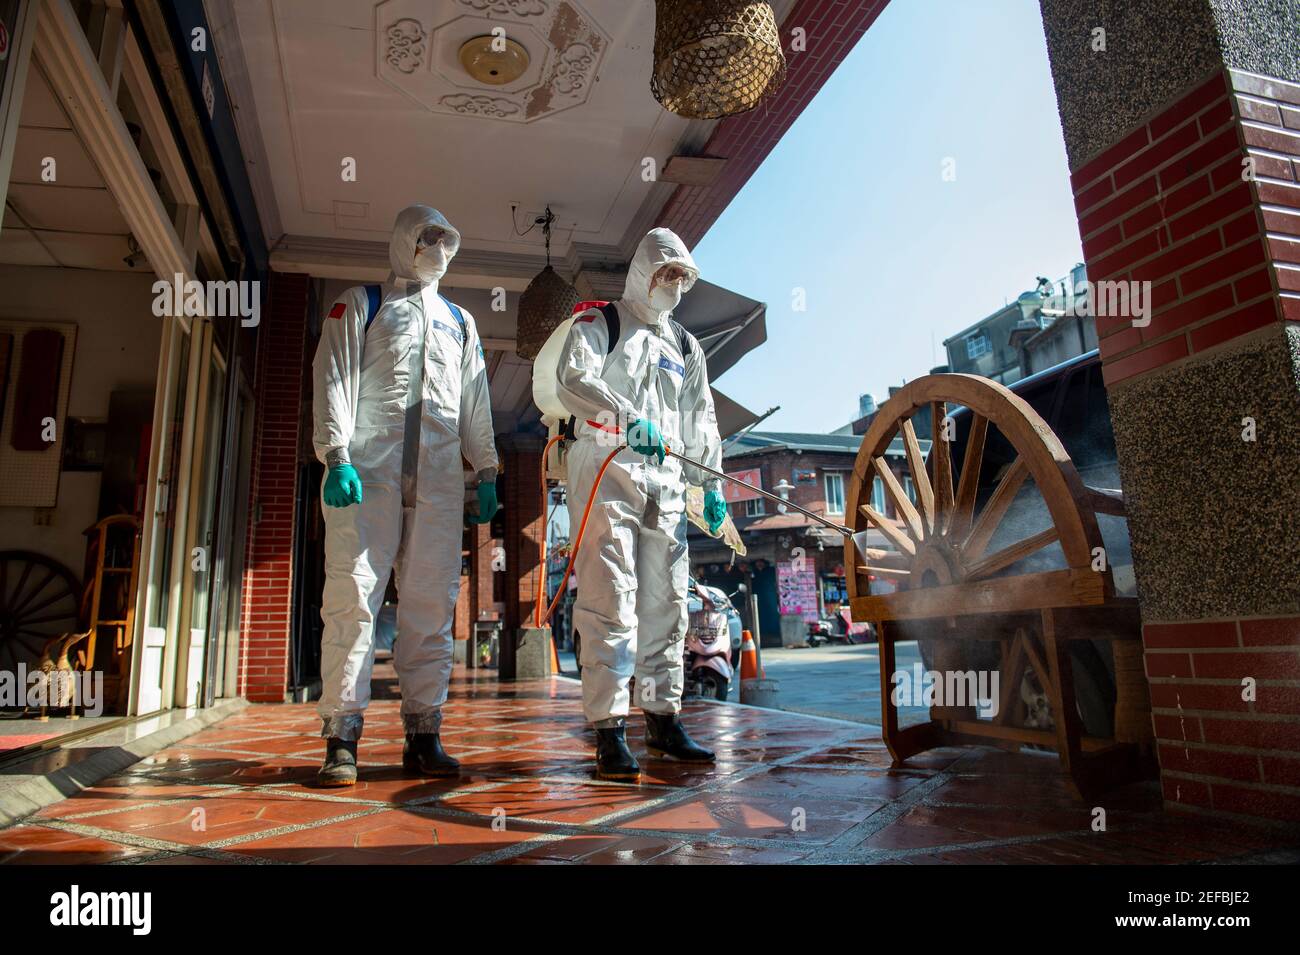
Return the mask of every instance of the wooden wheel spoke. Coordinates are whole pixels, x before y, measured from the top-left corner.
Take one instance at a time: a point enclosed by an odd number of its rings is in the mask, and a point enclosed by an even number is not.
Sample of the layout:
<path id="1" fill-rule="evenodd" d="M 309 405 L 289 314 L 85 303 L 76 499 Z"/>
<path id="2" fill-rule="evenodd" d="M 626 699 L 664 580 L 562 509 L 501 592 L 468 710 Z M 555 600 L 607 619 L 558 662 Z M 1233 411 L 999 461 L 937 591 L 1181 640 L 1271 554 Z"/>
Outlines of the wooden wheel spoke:
<path id="1" fill-rule="evenodd" d="M 907 526 L 913 538 L 920 542 L 926 535 L 921 516 L 912 503 L 882 455 L 873 459 L 873 465 L 880 477 L 887 494 L 893 501 L 896 511 Z"/>
<path id="2" fill-rule="evenodd" d="M 1023 458 L 1018 457 L 1003 477 L 984 508 L 962 547 L 962 559 L 969 565 L 979 561 L 1024 481 L 1029 474 L 1028 467 Z"/>
<path id="3" fill-rule="evenodd" d="M 953 539 L 963 539 L 969 532 L 972 525 L 987 432 L 988 419 L 981 415 L 973 414 L 951 520 L 948 532 Z"/>
<path id="4" fill-rule="evenodd" d="M 65 613 L 57 613 L 39 617 L 24 617 L 21 622 L 25 625 L 47 623 L 72 619 L 75 615 L 71 612 Z"/>
<path id="5" fill-rule="evenodd" d="M 966 568 L 966 578 L 972 580 L 981 579 L 1005 568 L 1055 542 L 1059 536 L 1057 529 L 1053 527 L 1006 547 Z"/>
<path id="6" fill-rule="evenodd" d="M 936 535 L 944 535 L 953 510 L 954 496 L 952 474 L 951 441 L 945 439 L 944 428 L 944 421 L 946 417 L 946 403 L 942 401 L 931 402 L 932 441 L 930 458 L 932 462 L 934 510 L 934 527 Z"/>
<path id="7" fill-rule="evenodd" d="M 927 532 L 934 528 L 934 497 L 925 465 L 925 460 L 921 452 L 911 419 L 907 418 L 901 424 L 900 429 L 909 469 L 917 495 L 917 499 Z"/>
<path id="8" fill-rule="evenodd" d="M 36 605 L 24 608 L 26 613 L 34 613 L 44 609 L 52 604 L 64 599 L 70 599 L 73 595 L 66 592 L 55 592 L 53 595 Z M 64 616 L 71 615 L 70 613 Z"/>
<path id="9" fill-rule="evenodd" d="M 912 571 L 900 568 L 870 565 L 859 565 L 858 569 L 858 573 L 894 577 L 909 577 Z"/>
<path id="10" fill-rule="evenodd" d="M 905 555 L 892 551 L 876 548 L 864 548 L 861 553 L 865 559 L 883 567 L 898 569 L 906 569 L 910 566 L 910 562 Z"/>
<path id="11" fill-rule="evenodd" d="M 30 562 L 24 564 L 23 569 L 15 585 L 12 596 L 12 600 L 16 601 L 22 596 L 27 582 L 35 565 Z M 6 604 L 8 602 L 8 594 L 4 595 Z M 10 607 L 9 609 L 14 610 L 19 609 L 16 607 Z"/>
<path id="12" fill-rule="evenodd" d="M 860 505 L 860 512 L 878 528 L 885 537 L 899 550 L 910 556 L 915 555 L 917 549 L 911 538 L 901 529 L 869 505 Z"/>
<path id="13" fill-rule="evenodd" d="M 39 646 L 50 639 L 51 634 L 25 628 L 19 628 L 11 631 L 11 636 L 14 641 L 26 644 L 34 642 Z"/>
<path id="14" fill-rule="evenodd" d="M 49 569 L 46 576 L 39 585 L 28 593 L 23 599 L 21 603 L 15 603 L 10 609 L 12 613 L 17 614 L 25 610 L 30 603 L 41 594 L 50 583 L 56 580 L 58 576 L 56 571 Z M 19 594 L 15 593 L 15 599 L 17 600 Z"/>

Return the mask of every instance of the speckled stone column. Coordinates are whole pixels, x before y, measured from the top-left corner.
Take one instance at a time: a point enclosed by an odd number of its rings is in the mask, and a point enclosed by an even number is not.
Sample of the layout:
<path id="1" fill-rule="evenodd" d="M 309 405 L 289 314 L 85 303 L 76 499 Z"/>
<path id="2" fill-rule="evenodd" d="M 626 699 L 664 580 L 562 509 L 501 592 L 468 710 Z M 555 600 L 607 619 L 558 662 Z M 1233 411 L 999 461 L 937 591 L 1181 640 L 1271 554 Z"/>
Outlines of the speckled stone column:
<path id="1" fill-rule="evenodd" d="M 1300 0 L 1168 0 L 1150 4 L 1117 0 L 1040 0 L 1089 280 L 1150 284 L 1149 314 L 1097 319 L 1103 365 L 1128 510 L 1165 804 L 1198 812 L 1300 820 L 1300 328 Z"/>

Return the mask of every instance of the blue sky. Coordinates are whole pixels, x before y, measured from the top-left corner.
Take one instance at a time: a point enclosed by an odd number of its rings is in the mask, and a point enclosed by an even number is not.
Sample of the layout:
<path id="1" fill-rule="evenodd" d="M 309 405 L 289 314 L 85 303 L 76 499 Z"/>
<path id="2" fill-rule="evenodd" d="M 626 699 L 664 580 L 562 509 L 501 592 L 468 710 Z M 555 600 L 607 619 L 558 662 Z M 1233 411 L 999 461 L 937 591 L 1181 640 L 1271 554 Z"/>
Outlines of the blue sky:
<path id="1" fill-rule="evenodd" d="M 945 360 L 942 341 L 1034 286 L 1037 275 L 1059 278 L 1082 258 L 1066 159 L 1037 0 L 893 0 L 692 253 L 705 279 L 767 303 L 768 341 L 719 378 L 719 389 L 757 413 L 779 403 L 781 410 L 759 426 L 762 430 L 828 432 L 855 417 L 861 391 L 885 398 L 888 386 L 923 375 Z M 807 311 L 792 310 L 795 288 L 806 289 Z M 943 163 L 955 159 L 955 181 L 943 181 Z"/>

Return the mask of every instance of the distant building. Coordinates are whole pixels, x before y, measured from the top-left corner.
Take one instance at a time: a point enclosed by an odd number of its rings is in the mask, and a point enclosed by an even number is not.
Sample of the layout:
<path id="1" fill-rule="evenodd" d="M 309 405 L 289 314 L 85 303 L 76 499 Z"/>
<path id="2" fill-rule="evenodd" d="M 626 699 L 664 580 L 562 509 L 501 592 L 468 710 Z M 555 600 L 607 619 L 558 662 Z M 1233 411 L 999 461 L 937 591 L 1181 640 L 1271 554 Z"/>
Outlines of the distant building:
<path id="1" fill-rule="evenodd" d="M 1065 277 L 1055 282 L 1040 278 L 1038 288 L 1022 293 L 1018 299 L 944 341 L 951 372 L 981 375 L 1007 385 L 1097 347 L 1095 326 L 1087 296 L 1087 279 L 1084 265 L 1079 264 Z"/>
<path id="2" fill-rule="evenodd" d="M 847 599 L 842 535 L 791 509 L 782 514 L 779 505 L 729 482 L 724 486 L 733 518 L 747 549 L 746 556 L 735 558 L 723 542 L 692 528 L 689 541 L 693 573 L 697 579 L 733 593 L 742 582 L 753 589 L 758 605 L 758 627 L 754 628 L 746 599 L 734 599 L 747 629 L 758 631 L 763 646 L 781 646 L 781 617 L 813 620 L 835 612 Z M 860 435 L 765 432 L 749 432 L 724 449 L 724 471 L 762 489 L 787 496 L 789 500 L 840 525 L 851 523 L 845 512 L 848 481 L 861 441 Z M 885 453 L 888 463 L 910 496 L 913 492 L 901 440 L 896 439 Z M 879 478 L 875 479 L 870 503 L 891 518 L 896 517 Z M 866 540 L 869 546 L 887 548 L 891 545 L 873 529 Z M 922 451 L 928 451 L 929 440 L 922 440 Z"/>

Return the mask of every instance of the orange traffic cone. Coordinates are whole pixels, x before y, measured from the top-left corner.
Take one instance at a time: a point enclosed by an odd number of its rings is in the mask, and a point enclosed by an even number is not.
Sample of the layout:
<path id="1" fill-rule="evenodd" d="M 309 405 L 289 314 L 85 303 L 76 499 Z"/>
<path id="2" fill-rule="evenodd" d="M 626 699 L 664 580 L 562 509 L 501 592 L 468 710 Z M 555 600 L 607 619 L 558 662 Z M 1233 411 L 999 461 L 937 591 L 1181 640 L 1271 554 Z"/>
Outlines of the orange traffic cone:
<path id="1" fill-rule="evenodd" d="M 757 650 L 751 632 L 743 629 L 740 666 L 742 680 L 759 678 Z"/>

